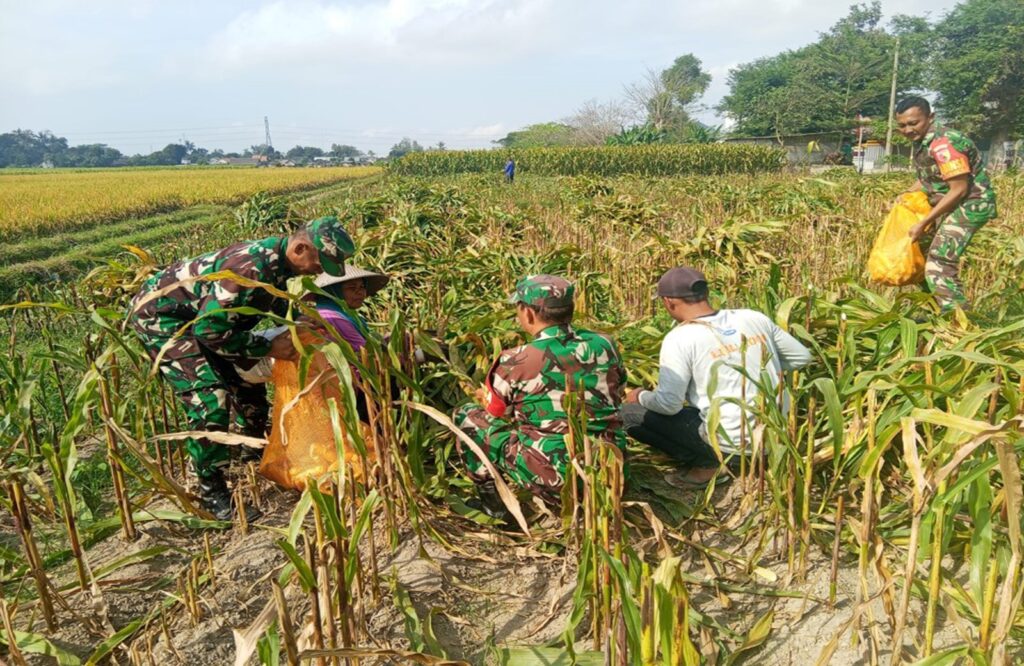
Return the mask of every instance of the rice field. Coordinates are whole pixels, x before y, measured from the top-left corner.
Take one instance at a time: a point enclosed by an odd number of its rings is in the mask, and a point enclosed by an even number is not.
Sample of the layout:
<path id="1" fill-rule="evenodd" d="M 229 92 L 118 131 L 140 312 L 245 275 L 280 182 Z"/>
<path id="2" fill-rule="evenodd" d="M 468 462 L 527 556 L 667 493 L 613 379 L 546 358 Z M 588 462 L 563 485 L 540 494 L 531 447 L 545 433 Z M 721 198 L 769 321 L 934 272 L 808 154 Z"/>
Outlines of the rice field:
<path id="1" fill-rule="evenodd" d="M 672 177 L 524 176 L 508 187 L 489 175 L 384 178 L 305 200 L 292 216 L 341 215 L 357 242 L 356 264 L 388 272 L 394 279 L 368 306 L 367 317 L 385 337 L 359 356 L 335 344 L 323 348 L 348 397 L 330 408 L 339 448 L 376 463 L 362 479 L 343 469 L 301 494 L 277 490 L 248 468 L 237 468 L 235 491 L 265 511 L 257 524 L 211 522 L 188 495 L 180 438 L 183 416 L 120 321 L 127 301 L 156 263 L 149 250 L 166 257 L 219 247 L 242 234 L 242 219 L 227 220 L 201 237 L 174 239 L 99 263 L 79 280 L 22 288 L 0 314 L 0 334 L 10 345 L 0 356 L 0 596 L 0 654 L 13 663 L 478 664 L 1011 664 L 1024 660 L 1021 456 L 1024 452 L 1024 293 L 1024 176 L 1009 174 L 995 178 L 1001 216 L 975 236 L 963 274 L 976 308 L 969 315 L 943 319 L 917 290 L 874 287 L 863 274 L 870 244 L 894 196 L 911 183 L 908 174 L 867 177 L 836 170 L 813 176 L 802 173 Z M 760 425 L 743 445 L 751 455 L 729 484 L 700 492 L 682 492 L 663 481 L 672 463 L 634 444 L 623 457 L 575 432 L 572 475 L 558 507 L 539 508 L 523 496 L 507 498 L 517 523 L 503 529 L 467 505 L 472 486 L 459 470 L 448 413 L 480 383 L 496 351 L 522 340 L 504 300 L 519 276 L 536 271 L 563 274 L 576 282 L 579 322 L 617 337 L 633 384 L 654 383 L 660 341 L 671 324 L 652 296 L 660 272 L 682 262 L 702 268 L 712 282 L 716 305 L 761 309 L 813 350 L 814 363 L 784 379 L 794 406 L 784 414 L 769 395 L 756 409 Z M 371 423 L 362 428 L 349 401 L 354 380 L 369 396 Z M 419 366 L 409 359 L 415 345 L 439 359 Z"/>
<path id="2" fill-rule="evenodd" d="M 0 174 L 0 241 L 23 235 L 40 235 L 69 230 L 95 223 L 146 215 L 200 204 L 237 203 L 259 191 L 279 193 L 311 188 L 378 173 L 379 169 L 371 167 L 332 168 L 250 168 L 177 167 L 169 168 L 64 170 L 56 169 Z"/>

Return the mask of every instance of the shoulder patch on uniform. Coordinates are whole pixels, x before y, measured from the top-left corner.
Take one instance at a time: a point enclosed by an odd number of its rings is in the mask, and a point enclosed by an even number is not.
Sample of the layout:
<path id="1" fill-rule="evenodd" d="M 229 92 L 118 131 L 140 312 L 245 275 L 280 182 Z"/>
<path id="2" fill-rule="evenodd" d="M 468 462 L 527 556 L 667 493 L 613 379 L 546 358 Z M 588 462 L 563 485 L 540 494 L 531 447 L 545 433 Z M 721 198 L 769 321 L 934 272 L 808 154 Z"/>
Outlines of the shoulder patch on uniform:
<path id="1" fill-rule="evenodd" d="M 954 177 L 970 173 L 971 169 L 967 156 L 956 148 L 947 136 L 936 138 L 931 144 L 929 150 L 939 169 L 941 177 L 945 180 Z"/>

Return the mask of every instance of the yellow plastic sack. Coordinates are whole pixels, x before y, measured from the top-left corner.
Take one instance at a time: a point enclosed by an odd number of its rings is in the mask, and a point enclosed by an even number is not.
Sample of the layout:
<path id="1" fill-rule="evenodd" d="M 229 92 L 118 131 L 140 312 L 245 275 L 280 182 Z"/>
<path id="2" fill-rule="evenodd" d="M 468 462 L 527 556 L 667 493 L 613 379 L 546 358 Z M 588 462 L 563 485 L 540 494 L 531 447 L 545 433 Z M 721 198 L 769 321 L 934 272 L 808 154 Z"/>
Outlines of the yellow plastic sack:
<path id="1" fill-rule="evenodd" d="M 889 213 L 875 242 L 868 260 L 868 269 L 871 280 L 887 285 L 900 286 L 920 283 L 924 278 L 925 258 L 918 243 L 909 239 L 908 231 L 932 210 L 926 194 L 920 191 L 904 195 Z"/>
<path id="2" fill-rule="evenodd" d="M 332 397 L 341 405 L 342 392 L 337 376 L 321 352 L 315 352 L 307 376 L 307 385 L 304 390 L 299 384 L 298 363 L 278 360 L 274 364 L 272 378 L 275 388 L 271 434 L 263 455 L 259 471 L 265 477 L 284 487 L 303 490 L 309 478 L 317 478 L 338 469 L 335 442 L 327 400 Z M 362 461 L 354 451 L 346 447 L 346 463 L 355 478 L 363 478 Z M 368 450 L 368 463 L 375 459 L 365 424 L 363 432 Z"/>

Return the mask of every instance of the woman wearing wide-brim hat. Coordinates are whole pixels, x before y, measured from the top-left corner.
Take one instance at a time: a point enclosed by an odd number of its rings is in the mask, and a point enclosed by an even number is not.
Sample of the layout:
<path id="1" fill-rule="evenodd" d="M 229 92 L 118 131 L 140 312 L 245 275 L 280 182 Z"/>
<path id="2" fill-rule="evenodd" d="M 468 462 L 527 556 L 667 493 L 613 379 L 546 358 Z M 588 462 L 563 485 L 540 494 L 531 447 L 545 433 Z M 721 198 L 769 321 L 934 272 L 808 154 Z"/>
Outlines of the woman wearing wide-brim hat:
<path id="1" fill-rule="evenodd" d="M 333 327 L 342 338 L 348 342 L 357 353 L 366 343 L 368 328 L 366 320 L 355 312 L 363 305 L 366 299 L 376 294 L 388 284 L 391 276 L 370 271 L 347 263 L 344 276 L 332 276 L 325 273 L 317 277 L 315 284 L 336 299 L 345 303 L 348 311 L 331 298 L 320 295 L 315 296 L 314 302 L 318 312 L 325 322 Z"/>
<path id="2" fill-rule="evenodd" d="M 329 362 L 321 351 L 314 349 L 305 381 L 300 381 L 299 363 L 295 361 L 276 361 L 272 370 L 275 385 L 274 416 L 268 444 L 259 470 L 263 475 L 284 486 L 302 490 L 310 478 L 319 478 L 326 473 L 337 468 L 338 460 L 329 408 L 330 399 L 343 404 L 343 389 Z M 357 352 L 365 346 L 370 333 L 366 320 L 358 314 L 366 299 L 380 291 L 389 281 L 389 276 L 372 272 L 346 262 L 345 275 L 336 277 L 321 273 L 314 283 L 333 298 L 318 294 L 309 296 L 322 322 L 310 322 L 317 332 L 305 329 L 298 333 L 303 342 L 321 343 L 325 339 L 345 339 Z M 370 420 L 365 395 L 356 381 L 353 386 L 357 417 L 365 424 Z M 344 459 L 357 476 L 361 476 L 363 460 L 347 452 Z M 371 447 L 368 451 L 371 464 L 375 454 Z M 358 378 L 358 370 L 353 366 L 352 373 Z"/>

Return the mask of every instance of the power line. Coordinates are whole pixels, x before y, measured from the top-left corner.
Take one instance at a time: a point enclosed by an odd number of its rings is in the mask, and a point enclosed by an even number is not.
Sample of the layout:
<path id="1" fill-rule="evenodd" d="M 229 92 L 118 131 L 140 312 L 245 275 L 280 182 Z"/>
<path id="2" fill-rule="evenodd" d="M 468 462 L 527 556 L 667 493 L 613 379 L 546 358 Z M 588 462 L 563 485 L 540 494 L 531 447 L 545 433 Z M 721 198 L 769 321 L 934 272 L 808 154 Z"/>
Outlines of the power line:
<path id="1" fill-rule="evenodd" d="M 473 130 L 450 130 L 440 131 L 418 130 L 397 130 L 379 131 L 371 129 L 339 128 L 326 128 L 291 125 L 275 130 L 275 134 L 300 135 L 312 134 L 369 140 L 377 138 L 433 137 L 482 138 Z M 72 135 L 103 136 L 123 136 L 133 139 L 135 134 L 141 138 L 146 135 L 175 136 L 185 133 L 192 135 L 209 133 L 218 136 L 226 136 L 234 134 L 257 134 L 262 128 L 266 137 L 268 127 L 256 125 L 228 125 L 203 127 L 129 130 L 80 130 L 62 131 L 61 134 Z"/>
<path id="2" fill-rule="evenodd" d="M 258 131 L 259 125 L 253 125 L 249 126 L 241 125 L 228 125 L 224 126 L 214 126 L 208 127 L 186 128 L 151 129 L 137 130 L 70 130 L 62 132 L 68 134 L 110 135 L 117 134 L 158 134 L 205 131 L 210 130 L 234 130 L 250 132 L 254 131 Z"/>

